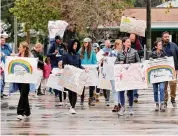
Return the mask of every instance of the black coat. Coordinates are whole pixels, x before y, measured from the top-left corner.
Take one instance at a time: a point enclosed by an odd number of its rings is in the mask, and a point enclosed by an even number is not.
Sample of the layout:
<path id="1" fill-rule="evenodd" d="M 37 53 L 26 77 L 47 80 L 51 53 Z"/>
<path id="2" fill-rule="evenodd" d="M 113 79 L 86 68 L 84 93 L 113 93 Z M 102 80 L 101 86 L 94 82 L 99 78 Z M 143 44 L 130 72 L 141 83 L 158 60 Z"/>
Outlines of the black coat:
<path id="1" fill-rule="evenodd" d="M 39 59 L 38 62 L 38 63 L 37 67 L 42 70 L 44 70 L 44 66 L 43 57 L 40 53 L 33 49 L 31 52 L 34 57 Z"/>

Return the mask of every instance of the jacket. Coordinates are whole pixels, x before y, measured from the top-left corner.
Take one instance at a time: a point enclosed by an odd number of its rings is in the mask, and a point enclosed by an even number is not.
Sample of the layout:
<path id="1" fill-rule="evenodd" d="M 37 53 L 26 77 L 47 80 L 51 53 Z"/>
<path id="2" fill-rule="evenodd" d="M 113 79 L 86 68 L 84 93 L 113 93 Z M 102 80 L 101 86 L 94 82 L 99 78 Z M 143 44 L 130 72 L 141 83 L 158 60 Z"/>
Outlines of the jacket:
<path id="1" fill-rule="evenodd" d="M 127 53 L 123 51 L 122 54 L 125 56 L 124 63 L 125 64 L 135 63 L 140 62 L 140 58 L 137 51 L 132 48 L 129 48 Z"/>
<path id="2" fill-rule="evenodd" d="M 81 63 L 80 54 L 78 52 L 80 48 L 80 44 L 78 40 L 71 40 L 70 42 L 69 40 L 68 47 L 68 53 L 65 53 L 62 58 L 63 60 L 63 68 L 65 64 L 66 65 L 72 65 L 79 68 L 83 69 L 82 65 L 81 67 Z M 73 46 L 76 41 L 77 43 L 77 47 L 76 51 L 73 50 Z"/>
<path id="3" fill-rule="evenodd" d="M 95 53 L 93 49 L 91 52 L 90 58 L 88 60 L 88 56 L 86 50 L 84 53 L 84 57 L 85 58 L 81 59 L 81 63 L 84 64 L 97 64 L 96 54 Z M 81 48 L 79 51 L 79 55 L 81 52 Z"/>
<path id="4" fill-rule="evenodd" d="M 54 68 L 58 67 L 58 62 L 62 60 L 62 57 L 65 52 L 66 52 L 65 47 L 65 45 L 63 44 L 58 45 L 54 42 L 52 42 L 50 48 L 49 48 L 47 56 L 50 57 L 51 64 L 52 68 Z M 52 54 L 56 51 L 54 50 L 58 50 L 60 56 L 56 56 L 56 54 Z"/>
<path id="5" fill-rule="evenodd" d="M 161 51 L 159 55 L 156 51 L 155 49 L 154 52 L 153 50 L 149 57 L 154 59 L 161 58 L 165 57 L 166 56 L 165 52 Z"/>
<path id="6" fill-rule="evenodd" d="M 43 56 L 38 52 L 37 52 L 34 48 L 31 52 L 34 58 L 38 58 L 38 62 L 37 67 L 41 69 L 42 71 L 44 68 Z"/>
<path id="7" fill-rule="evenodd" d="M 144 51 L 139 39 L 137 38 L 135 42 L 136 43 L 131 43 L 131 48 L 132 48 L 138 51 L 139 56 L 141 59 L 144 55 Z"/>
<path id="8" fill-rule="evenodd" d="M 166 50 L 165 50 L 167 45 L 168 46 L 169 46 L 172 53 L 173 59 L 174 57 L 175 70 L 178 70 L 178 47 L 175 43 L 171 42 L 170 42 L 165 46 L 164 44 L 163 46 L 163 50 L 166 54 Z M 167 53 L 166 55 L 168 56 Z M 169 55 L 169 57 L 170 57 L 170 56 Z"/>
<path id="9" fill-rule="evenodd" d="M 49 78 L 49 76 L 52 70 L 51 65 L 52 64 L 46 64 L 44 65 L 43 76 L 45 78 Z"/>
<path id="10" fill-rule="evenodd" d="M 8 44 L 4 44 L 3 47 L 1 44 L 1 50 L 0 51 L 1 51 L 3 55 L 1 57 L 1 61 L 4 62 L 5 65 L 5 56 L 10 56 L 10 55 L 12 52 L 12 50 Z"/>
<path id="11" fill-rule="evenodd" d="M 126 57 L 125 56 L 122 51 L 121 51 L 117 53 L 117 57 L 115 63 L 116 64 L 120 64 L 121 61 L 124 62 Z"/>

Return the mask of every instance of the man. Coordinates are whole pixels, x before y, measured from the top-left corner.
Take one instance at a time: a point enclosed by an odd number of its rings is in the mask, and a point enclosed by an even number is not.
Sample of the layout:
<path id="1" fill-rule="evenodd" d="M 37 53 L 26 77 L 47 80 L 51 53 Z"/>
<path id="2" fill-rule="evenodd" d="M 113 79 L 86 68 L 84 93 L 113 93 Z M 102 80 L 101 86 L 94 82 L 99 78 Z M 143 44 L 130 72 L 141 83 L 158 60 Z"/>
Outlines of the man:
<path id="1" fill-rule="evenodd" d="M 1 58 L 1 63 L 4 63 L 5 65 L 5 60 L 6 56 L 10 56 L 12 54 L 12 50 L 9 45 L 5 43 L 5 38 L 1 37 L 0 43 L 1 45 L 1 52 L 0 50 L 1 56 L 0 54 Z M 2 98 L 8 95 L 3 94 L 4 89 L 5 85 L 4 78 L 3 76 L 2 78 L 3 82 L 2 80 L 3 85 L 1 85 L 1 98 Z"/>
<path id="2" fill-rule="evenodd" d="M 63 53 L 67 51 L 65 46 L 62 42 L 62 40 L 60 36 L 56 36 L 55 39 L 55 40 L 51 45 L 48 52 L 47 56 L 50 57 L 52 68 L 57 68 L 58 66 L 58 62 L 62 60 L 62 55 L 65 54 Z"/>
<path id="3" fill-rule="evenodd" d="M 44 70 L 44 66 L 43 57 L 40 53 L 42 52 L 43 47 L 41 43 L 37 43 L 34 47 L 31 52 L 35 58 L 38 58 L 38 67 L 37 65 L 38 69 L 39 69 L 43 71 Z M 38 89 L 37 95 L 44 95 L 41 91 L 41 82 L 40 85 Z"/>
<path id="4" fill-rule="evenodd" d="M 178 47 L 175 43 L 171 42 L 169 42 L 169 32 L 163 32 L 162 34 L 163 50 L 169 58 L 170 57 L 172 56 L 174 58 L 175 70 L 178 71 Z M 168 94 L 168 89 L 167 91 L 168 84 L 169 82 L 170 90 L 171 102 L 174 108 L 175 107 L 177 106 L 175 99 L 176 97 L 176 92 L 177 82 L 176 80 L 174 81 L 166 82 L 165 85 L 165 105 L 167 108 Z"/>
<path id="5" fill-rule="evenodd" d="M 112 51 L 111 46 L 111 42 L 108 40 L 106 40 L 105 43 L 105 47 L 102 49 L 104 53 L 104 56 L 109 56 Z M 103 90 L 104 95 L 105 99 L 105 102 L 106 106 L 110 106 L 109 102 L 110 100 L 110 90 L 104 89 Z"/>
<path id="6" fill-rule="evenodd" d="M 131 48 L 132 48 L 138 51 L 138 52 L 140 59 L 143 58 L 144 54 L 144 51 L 142 46 L 137 36 L 135 35 L 137 34 L 130 34 L 130 37 L 129 37 L 131 41 Z M 134 90 L 134 102 L 137 103 L 138 101 L 139 93 L 138 95 L 138 90 L 136 90 L 138 89 Z"/>

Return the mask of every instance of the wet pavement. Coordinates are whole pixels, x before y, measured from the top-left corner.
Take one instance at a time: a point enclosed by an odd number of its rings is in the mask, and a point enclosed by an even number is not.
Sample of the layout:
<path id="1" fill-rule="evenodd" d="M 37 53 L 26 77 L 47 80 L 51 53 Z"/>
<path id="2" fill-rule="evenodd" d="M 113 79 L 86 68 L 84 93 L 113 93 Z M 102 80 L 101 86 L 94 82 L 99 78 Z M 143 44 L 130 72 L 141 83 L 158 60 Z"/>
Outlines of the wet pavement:
<path id="1" fill-rule="evenodd" d="M 152 87 L 147 90 L 140 90 L 139 93 L 140 95 L 138 104 L 134 104 L 134 116 L 130 116 L 127 112 L 125 116 L 118 116 L 117 113 L 112 113 L 113 104 L 112 102 L 110 107 L 106 107 L 104 102 L 104 98 L 100 96 L 100 102 L 93 107 L 89 107 L 87 103 L 87 97 L 85 97 L 85 102 L 84 107 L 80 107 L 80 98 L 78 98 L 76 109 L 77 115 L 71 115 L 68 110 L 68 106 L 59 106 L 59 100 L 52 95 L 41 96 L 35 99 L 30 96 L 31 116 L 21 121 L 17 120 L 16 116 L 16 108 L 18 103 L 19 95 L 18 93 L 14 94 L 7 99 L 4 99 L 3 102 L 8 102 L 10 107 L 8 108 L 1 109 L 1 136 L 10 135 L 16 135 L 43 136 L 47 136 L 54 135 L 58 136 L 71 135 L 131 135 L 178 135 L 178 108 L 173 108 L 171 103 L 169 101 L 167 110 L 165 113 L 159 112 L 155 112 L 154 109 L 155 105 L 153 101 L 153 96 Z"/>

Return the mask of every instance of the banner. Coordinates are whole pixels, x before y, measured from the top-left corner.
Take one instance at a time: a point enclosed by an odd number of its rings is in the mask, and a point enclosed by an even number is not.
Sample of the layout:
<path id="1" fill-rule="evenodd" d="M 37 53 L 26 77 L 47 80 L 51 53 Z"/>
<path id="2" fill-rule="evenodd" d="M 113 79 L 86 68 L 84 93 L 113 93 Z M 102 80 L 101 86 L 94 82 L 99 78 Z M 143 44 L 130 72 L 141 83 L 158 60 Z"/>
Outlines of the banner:
<path id="1" fill-rule="evenodd" d="M 55 38 L 56 34 L 57 34 L 62 38 L 64 34 L 64 32 L 66 28 L 68 25 L 68 23 L 62 20 L 58 20 L 54 21 L 49 21 L 48 24 L 49 38 L 52 39 L 50 38 Z"/>
<path id="2" fill-rule="evenodd" d="M 114 66 L 116 59 L 116 57 L 106 57 L 104 58 L 103 67 L 103 78 L 107 80 L 114 80 Z"/>
<path id="3" fill-rule="evenodd" d="M 5 82 L 18 83 L 32 83 L 37 84 L 37 80 L 38 80 L 37 76 L 36 76 L 38 72 L 37 69 L 37 65 L 38 59 L 36 58 L 19 57 L 12 57 L 8 56 L 6 59 L 5 68 Z"/>
<path id="4" fill-rule="evenodd" d="M 103 68 L 100 68 L 99 77 L 99 82 L 97 87 L 101 89 L 103 89 L 112 90 L 112 88 L 110 80 L 106 80 L 103 76 Z"/>
<path id="5" fill-rule="evenodd" d="M 102 49 L 96 54 L 97 62 L 100 62 L 104 57 L 104 51 Z"/>
<path id="6" fill-rule="evenodd" d="M 64 70 L 62 74 L 61 73 L 61 78 L 59 80 L 59 84 L 64 87 L 72 91 L 78 93 L 76 94 L 82 95 L 83 89 L 86 83 L 88 77 L 85 72 L 85 71 L 76 67 L 70 65 L 66 65 L 64 68 Z"/>
<path id="7" fill-rule="evenodd" d="M 85 86 L 98 86 L 99 79 L 98 74 L 98 73 L 97 69 L 98 65 L 81 65 L 85 68 L 88 68 L 90 70 L 88 71 L 90 72 L 86 73 L 88 77 L 87 81 L 86 82 Z"/>
<path id="8" fill-rule="evenodd" d="M 176 72 L 175 70 L 173 57 L 165 57 L 167 58 L 162 58 L 158 59 L 148 60 L 144 61 L 145 65 L 147 66 L 146 73 L 146 78 L 148 82 L 148 84 L 151 83 L 156 83 L 168 81 L 176 80 Z"/>
<path id="9" fill-rule="evenodd" d="M 146 21 L 142 20 L 139 20 L 134 18 L 123 16 L 122 15 L 120 26 L 120 30 L 121 32 L 134 33 L 137 35 L 145 37 Z"/>
<path id="10" fill-rule="evenodd" d="M 147 84 L 145 71 L 146 69 L 145 65 L 142 63 L 135 63 L 133 64 L 117 64 L 114 66 L 115 78 L 115 87 L 116 91 L 122 91 L 138 89 L 145 89 L 149 86 Z"/>

